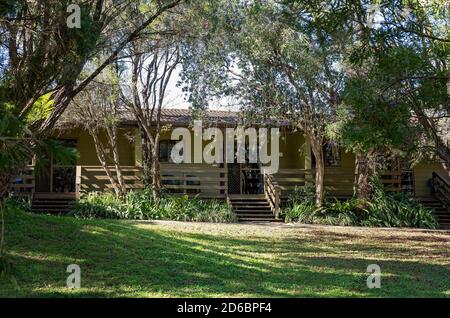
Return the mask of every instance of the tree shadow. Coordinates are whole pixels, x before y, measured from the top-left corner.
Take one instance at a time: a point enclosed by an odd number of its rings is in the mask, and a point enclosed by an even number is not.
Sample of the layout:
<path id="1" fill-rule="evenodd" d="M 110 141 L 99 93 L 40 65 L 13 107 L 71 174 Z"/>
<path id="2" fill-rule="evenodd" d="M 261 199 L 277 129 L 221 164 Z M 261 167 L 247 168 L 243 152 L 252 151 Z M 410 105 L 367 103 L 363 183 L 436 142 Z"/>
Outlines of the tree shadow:
<path id="1" fill-rule="evenodd" d="M 82 221 L 68 218 L 42 217 L 27 221 L 16 220 L 22 228 L 14 234 L 8 233 L 8 242 L 12 259 L 15 265 L 15 276 L 18 288 L 0 287 L 0 295 L 8 296 L 39 297 L 200 297 L 208 296 L 223 297 L 303 297 L 338 296 L 372 296 L 381 297 L 405 295 L 443 297 L 448 296 L 449 282 L 442 278 L 449 277 L 449 269 L 445 266 L 416 261 L 402 260 L 385 260 L 399 252 L 406 254 L 409 250 L 367 248 L 362 244 L 352 243 L 353 237 L 343 237 L 336 239 L 332 234 L 318 243 L 306 238 L 290 236 L 281 239 L 253 237 L 243 239 L 217 235 L 186 232 L 182 233 L 159 229 L 138 227 L 138 223 L 98 221 Z M 82 290 L 71 291 L 65 288 L 66 267 L 72 263 L 80 265 L 82 273 Z M 376 290 L 368 290 L 366 267 L 373 263 L 380 265 L 383 273 L 383 288 Z M 425 291 L 424 284 L 430 286 Z"/>

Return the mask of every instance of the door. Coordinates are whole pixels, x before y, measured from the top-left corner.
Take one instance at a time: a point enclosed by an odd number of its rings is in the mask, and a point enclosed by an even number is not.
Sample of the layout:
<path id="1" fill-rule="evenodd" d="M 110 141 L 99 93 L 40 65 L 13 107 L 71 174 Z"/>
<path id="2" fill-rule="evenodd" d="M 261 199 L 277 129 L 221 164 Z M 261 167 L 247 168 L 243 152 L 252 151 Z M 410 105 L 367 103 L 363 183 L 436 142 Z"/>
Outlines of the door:
<path id="1" fill-rule="evenodd" d="M 252 164 L 248 163 L 242 166 L 242 178 L 243 182 L 242 189 L 243 194 L 260 194 L 264 193 L 263 184 L 263 175 L 261 174 L 261 170 L 259 164 Z"/>
<path id="2" fill-rule="evenodd" d="M 241 194 L 241 165 L 238 163 L 229 163 L 227 164 L 228 170 L 228 194 Z"/>

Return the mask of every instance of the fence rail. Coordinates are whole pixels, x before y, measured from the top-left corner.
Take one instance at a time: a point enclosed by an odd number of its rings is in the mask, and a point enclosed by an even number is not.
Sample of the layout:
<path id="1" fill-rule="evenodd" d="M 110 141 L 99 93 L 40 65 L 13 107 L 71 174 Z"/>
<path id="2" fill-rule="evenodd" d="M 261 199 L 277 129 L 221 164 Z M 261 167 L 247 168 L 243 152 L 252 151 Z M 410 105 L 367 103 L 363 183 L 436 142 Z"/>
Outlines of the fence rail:
<path id="1" fill-rule="evenodd" d="M 31 165 L 26 167 L 18 177 L 16 177 L 10 187 L 10 190 L 13 195 L 17 197 L 28 197 L 32 198 L 34 194 L 35 190 L 35 185 L 34 166 Z"/>
<path id="2" fill-rule="evenodd" d="M 264 175 L 264 191 L 272 211 L 273 212 L 276 219 L 279 219 L 281 200 L 281 189 L 277 182 L 274 178 L 273 175 Z"/>
<path id="3" fill-rule="evenodd" d="M 228 188 L 228 168 L 217 165 L 187 164 L 178 165 L 174 164 L 161 164 L 161 180 L 164 188 L 173 193 L 193 195 L 201 197 L 216 198 L 224 198 L 227 196 Z"/>
<path id="4" fill-rule="evenodd" d="M 173 193 L 212 198 L 226 198 L 228 191 L 228 170 L 225 166 L 197 164 L 170 164 L 162 163 L 161 167 L 161 181 L 164 188 Z M 281 199 L 296 188 L 310 184 L 314 184 L 314 169 L 280 169 L 276 174 L 264 179 L 264 186 L 266 194 L 272 200 L 273 210 L 277 210 L 275 206 L 276 191 Z M 112 186 L 102 166 L 74 166 L 76 173 L 76 192 L 77 196 L 83 191 L 98 191 L 111 190 Z M 324 182 L 326 191 L 336 195 L 343 193 L 352 193 L 355 177 L 354 171 L 339 169 L 326 169 Z M 10 188 L 11 192 L 16 196 L 25 196 L 34 197 L 36 183 L 33 166 L 28 166 L 14 181 Z M 143 189 L 143 168 L 135 166 L 122 166 L 121 168 L 127 189 Z M 398 192 L 402 190 L 402 176 L 400 171 L 383 171 L 380 176 L 386 191 Z M 440 181 L 437 177 L 433 177 L 437 191 L 442 191 Z M 111 166 L 110 170 L 115 174 L 115 167 Z M 448 189 L 444 195 L 448 200 Z"/>
<path id="5" fill-rule="evenodd" d="M 325 191 L 335 195 L 347 195 L 352 193 L 356 175 L 353 169 L 341 169 L 325 168 L 324 185 Z M 315 183 L 315 169 L 281 169 L 273 176 L 279 185 L 284 197 L 290 192 L 292 192 L 296 187 L 300 187 Z M 385 191 L 390 192 L 398 192 L 402 191 L 402 175 L 400 171 L 383 171 L 379 174 L 384 187 Z"/>

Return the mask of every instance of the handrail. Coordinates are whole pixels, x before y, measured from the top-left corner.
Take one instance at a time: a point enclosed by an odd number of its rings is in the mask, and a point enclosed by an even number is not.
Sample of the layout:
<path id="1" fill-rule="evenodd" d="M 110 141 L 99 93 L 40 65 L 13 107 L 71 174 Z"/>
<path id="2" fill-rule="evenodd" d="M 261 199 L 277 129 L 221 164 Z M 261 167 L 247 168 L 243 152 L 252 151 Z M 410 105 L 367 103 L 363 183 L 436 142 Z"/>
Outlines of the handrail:
<path id="1" fill-rule="evenodd" d="M 445 179 L 440 175 L 436 172 L 433 172 L 432 174 L 434 179 L 435 178 L 440 179 L 440 181 L 441 181 L 448 187 L 450 187 L 450 181 L 448 181 Z"/>
<path id="2" fill-rule="evenodd" d="M 432 172 L 432 181 L 433 193 L 437 199 L 443 203 L 447 208 L 450 208 L 450 182 L 446 180 L 436 172 Z"/>
<path id="3" fill-rule="evenodd" d="M 268 199 L 272 212 L 273 212 L 276 219 L 279 219 L 280 209 L 281 192 L 281 188 L 275 180 L 273 176 L 274 175 L 265 174 L 264 177 L 264 191 L 267 199 Z"/>

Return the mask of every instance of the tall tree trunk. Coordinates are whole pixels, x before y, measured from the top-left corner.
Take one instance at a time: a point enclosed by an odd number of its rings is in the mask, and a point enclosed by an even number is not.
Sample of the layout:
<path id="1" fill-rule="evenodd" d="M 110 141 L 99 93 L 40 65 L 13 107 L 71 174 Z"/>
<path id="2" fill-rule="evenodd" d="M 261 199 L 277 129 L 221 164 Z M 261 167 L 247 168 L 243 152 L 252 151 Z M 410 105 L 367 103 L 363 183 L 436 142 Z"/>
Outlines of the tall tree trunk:
<path id="1" fill-rule="evenodd" d="M 4 210 L 5 206 L 4 205 L 4 201 L 6 197 L 7 193 L 7 190 L 11 181 L 11 177 L 10 173 L 6 172 L 8 173 L 2 174 L 0 176 L 0 259 L 1 259 L 4 253 L 5 239 L 4 240 L 5 233 L 5 229 Z"/>
<path id="2" fill-rule="evenodd" d="M 359 201 L 360 201 L 360 205 L 365 206 L 370 198 L 372 190 L 370 183 L 371 170 L 369 160 L 368 154 L 356 154 L 355 165 L 356 187 L 356 195 Z"/>
<path id="3" fill-rule="evenodd" d="M 151 168 L 152 180 L 152 191 L 153 197 L 156 201 L 157 200 L 159 196 L 161 188 L 160 170 L 159 163 L 159 137 L 158 135 L 156 139 L 155 137 L 154 147 L 152 147 L 152 164 Z"/>
<path id="4" fill-rule="evenodd" d="M 311 146 L 315 159 L 315 179 L 316 201 L 316 206 L 320 208 L 323 204 L 324 198 L 324 175 L 325 171 L 324 164 L 324 158 L 323 154 L 322 145 L 319 141 L 311 139 Z"/>
<path id="5" fill-rule="evenodd" d="M 121 196 L 125 195 L 126 191 L 126 185 L 124 181 L 123 175 L 121 167 L 120 160 L 118 145 L 118 138 L 117 127 L 111 127 L 107 128 L 110 141 L 110 145 L 112 149 L 113 157 L 113 162 L 116 170 L 116 174 L 121 194 L 119 195 Z"/>
<path id="6" fill-rule="evenodd" d="M 143 180 L 145 188 L 147 189 L 152 187 L 152 171 L 151 167 L 153 166 L 152 161 L 152 149 L 151 144 L 148 138 L 146 133 L 141 128 L 141 141 L 142 157 L 142 161 L 144 180 Z"/>
<path id="7" fill-rule="evenodd" d="M 4 209 L 4 201 L 3 197 L 4 196 L 0 197 L 0 262 L 2 258 L 4 253 L 5 239 L 4 240 L 5 232 L 5 228 Z"/>

